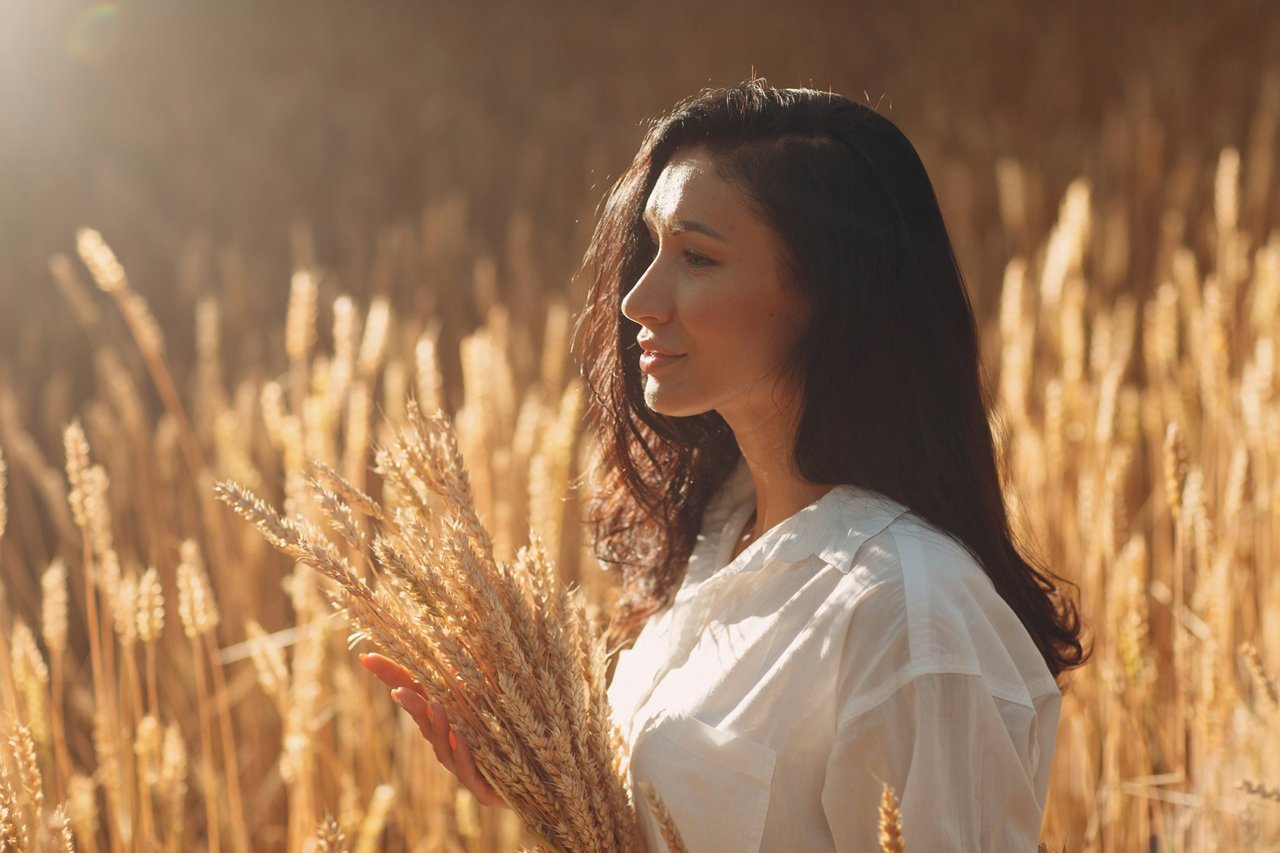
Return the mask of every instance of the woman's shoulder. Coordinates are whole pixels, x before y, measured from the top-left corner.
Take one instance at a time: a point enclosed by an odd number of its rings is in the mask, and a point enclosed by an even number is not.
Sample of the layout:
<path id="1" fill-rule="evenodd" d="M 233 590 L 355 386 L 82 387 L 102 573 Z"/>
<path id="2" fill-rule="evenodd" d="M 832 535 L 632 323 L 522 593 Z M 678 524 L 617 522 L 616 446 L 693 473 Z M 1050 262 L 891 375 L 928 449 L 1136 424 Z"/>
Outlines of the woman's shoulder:
<path id="1" fill-rule="evenodd" d="M 1005 602 L 978 561 L 958 541 L 914 513 L 907 510 L 859 546 L 841 583 L 839 592 L 848 620 L 844 666 L 855 680 L 864 682 L 856 692 L 866 697 L 926 675 L 955 674 L 981 677 L 992 696 L 1033 707 L 1042 696 L 1060 691 L 1039 650 L 1012 608 Z"/>

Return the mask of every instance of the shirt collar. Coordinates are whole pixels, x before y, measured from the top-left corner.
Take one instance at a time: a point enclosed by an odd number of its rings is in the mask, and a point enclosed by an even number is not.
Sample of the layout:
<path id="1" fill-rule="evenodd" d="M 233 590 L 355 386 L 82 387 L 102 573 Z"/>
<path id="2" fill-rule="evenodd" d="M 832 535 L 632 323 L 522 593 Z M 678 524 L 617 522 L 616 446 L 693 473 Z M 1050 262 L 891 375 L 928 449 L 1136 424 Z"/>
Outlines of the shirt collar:
<path id="1" fill-rule="evenodd" d="M 907 507 L 878 492 L 850 484 L 841 484 L 765 533 L 748 547 L 739 558 L 747 557 L 742 563 L 725 569 L 721 574 L 754 571 L 777 562 L 799 562 L 815 555 L 845 575 L 851 570 L 857 552 L 864 542 L 885 529 L 895 520 L 909 511 Z M 744 459 L 740 458 L 737 466 L 724 486 L 720 497 L 721 539 L 738 536 L 755 504 L 754 486 Z"/>

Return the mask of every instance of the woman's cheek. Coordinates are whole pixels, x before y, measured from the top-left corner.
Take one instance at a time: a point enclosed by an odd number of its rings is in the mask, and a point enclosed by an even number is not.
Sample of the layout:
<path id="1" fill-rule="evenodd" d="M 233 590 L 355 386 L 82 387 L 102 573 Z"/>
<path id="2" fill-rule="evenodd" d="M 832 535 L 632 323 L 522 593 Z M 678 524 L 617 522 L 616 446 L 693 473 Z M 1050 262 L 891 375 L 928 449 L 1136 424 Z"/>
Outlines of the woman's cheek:
<path id="1" fill-rule="evenodd" d="M 684 325 L 688 328 L 691 334 L 717 336 L 715 331 L 724 329 L 730 322 L 737 324 L 744 320 L 744 313 L 749 313 L 748 299 L 744 299 L 741 293 L 736 294 L 729 288 L 720 286 L 715 282 L 708 282 L 699 287 L 687 289 L 683 314 Z"/>

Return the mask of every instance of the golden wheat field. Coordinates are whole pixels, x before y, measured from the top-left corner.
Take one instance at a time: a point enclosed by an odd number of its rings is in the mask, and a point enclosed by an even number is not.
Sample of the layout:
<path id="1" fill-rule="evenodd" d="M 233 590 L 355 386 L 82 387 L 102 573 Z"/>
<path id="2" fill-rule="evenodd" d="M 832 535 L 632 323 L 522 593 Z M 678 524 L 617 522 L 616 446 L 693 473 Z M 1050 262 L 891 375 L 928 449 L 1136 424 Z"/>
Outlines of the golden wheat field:
<path id="1" fill-rule="evenodd" d="M 920 1 L 881 7 L 574 3 L 455 5 L 398 2 L 287 4 L 56 3 L 6 5 L 0 37 L 0 497 L 0 849 L 91 851 L 513 851 L 535 843 L 512 813 L 482 807 L 436 762 L 429 745 L 347 647 L 354 627 L 329 604 L 330 580 L 274 548 L 217 497 L 215 483 L 233 480 L 296 518 L 327 524 L 312 460 L 379 500 L 390 480 L 376 454 L 409 428 L 406 400 L 449 415 L 495 558 L 514 562 L 535 536 L 597 625 L 608 618 L 618 580 L 596 562 L 582 517 L 594 440 L 582 430 L 583 388 L 569 340 L 587 283 L 575 274 L 602 195 L 639 144 L 643 120 L 700 88 L 762 75 L 775 85 L 813 84 L 876 102 L 914 141 L 932 178 L 978 314 L 1008 502 L 1025 544 L 1047 567 L 1076 583 L 1093 659 L 1063 678 L 1063 710 L 1042 839 L 1049 851 L 1280 851 L 1280 33 L 1280 8 L 1265 2 L 1099 4 L 1049 9 L 1003 0 L 944 10 Z"/>

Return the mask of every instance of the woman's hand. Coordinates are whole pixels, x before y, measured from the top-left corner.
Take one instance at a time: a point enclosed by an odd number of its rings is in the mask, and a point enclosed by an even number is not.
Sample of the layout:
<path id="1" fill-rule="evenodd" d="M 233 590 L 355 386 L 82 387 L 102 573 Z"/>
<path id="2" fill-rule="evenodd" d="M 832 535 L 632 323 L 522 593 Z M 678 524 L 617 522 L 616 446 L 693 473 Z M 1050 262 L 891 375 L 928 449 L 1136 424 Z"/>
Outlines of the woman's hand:
<path id="1" fill-rule="evenodd" d="M 392 688 L 392 699 L 412 716 L 423 735 L 431 744 L 437 758 L 483 805 L 511 808 L 480 774 L 476 768 L 464 739 L 461 735 L 451 730 L 447 714 L 441 705 L 429 702 L 409 672 L 387 657 L 374 653 L 359 656 L 360 662 L 369 671 Z"/>

